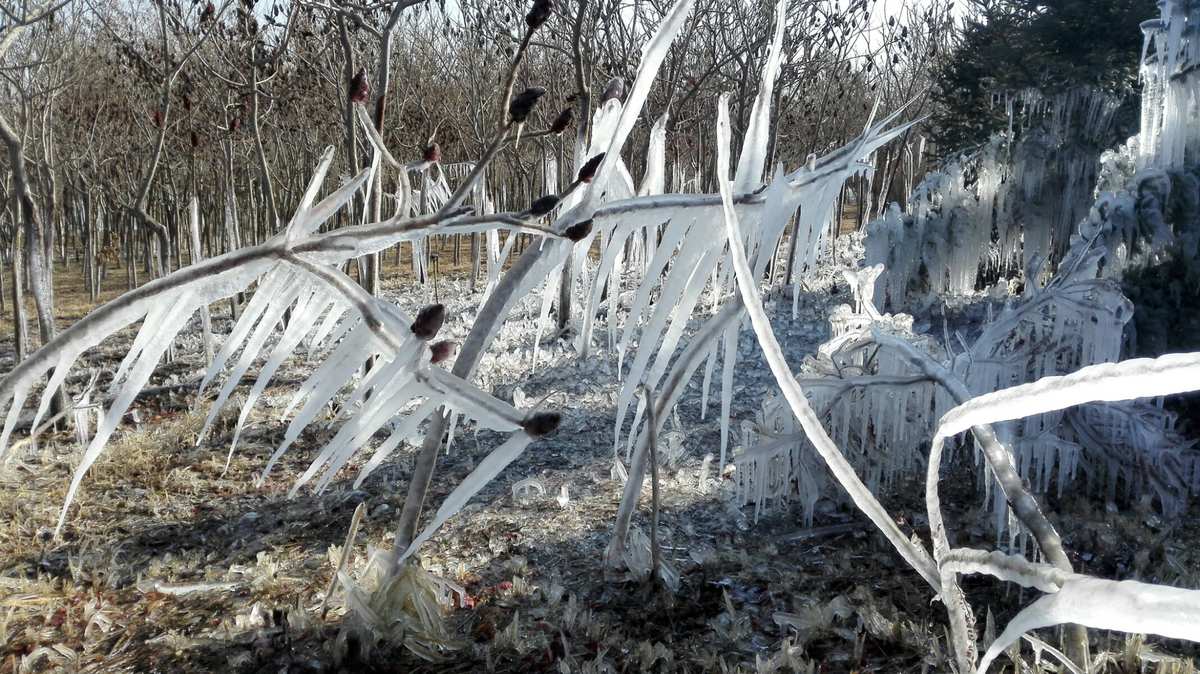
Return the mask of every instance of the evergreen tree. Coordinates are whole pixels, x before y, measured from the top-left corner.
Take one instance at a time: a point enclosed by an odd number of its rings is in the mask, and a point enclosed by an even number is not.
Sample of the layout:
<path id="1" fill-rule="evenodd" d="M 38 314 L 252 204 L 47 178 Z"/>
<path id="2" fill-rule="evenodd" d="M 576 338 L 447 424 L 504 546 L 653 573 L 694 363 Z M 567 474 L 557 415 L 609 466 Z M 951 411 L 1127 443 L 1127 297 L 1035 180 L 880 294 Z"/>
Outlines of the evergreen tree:
<path id="1" fill-rule="evenodd" d="M 1033 88 L 1047 97 L 1074 87 L 1089 87 L 1127 98 L 1135 89 L 1141 44 L 1139 23 L 1158 14 L 1153 0 L 969 0 L 971 6 L 962 34 L 946 62 L 936 71 L 935 82 L 934 137 L 943 152 L 954 152 L 983 143 L 992 133 L 1007 128 L 1008 120 L 1002 96 Z"/>

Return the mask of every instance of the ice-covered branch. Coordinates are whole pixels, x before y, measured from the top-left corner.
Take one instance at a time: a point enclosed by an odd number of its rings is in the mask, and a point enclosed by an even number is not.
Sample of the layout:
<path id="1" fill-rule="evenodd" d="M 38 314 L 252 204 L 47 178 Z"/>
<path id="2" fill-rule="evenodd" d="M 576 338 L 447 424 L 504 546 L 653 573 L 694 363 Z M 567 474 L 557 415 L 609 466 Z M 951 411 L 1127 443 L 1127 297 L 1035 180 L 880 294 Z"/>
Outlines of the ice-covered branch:
<path id="1" fill-rule="evenodd" d="M 1051 562 L 1064 571 L 1071 571 L 1070 561 L 1062 547 L 1061 538 L 1042 512 L 1035 498 L 1025 487 L 1011 452 L 997 439 L 994 430 L 985 422 L 969 426 L 980 445 L 1016 516 L 1033 534 L 1043 552 Z M 955 399 L 961 403 L 971 400 L 971 394 L 959 378 L 904 339 L 876 331 L 872 338 L 882 346 L 896 350 L 914 363 L 920 370 L 946 388 Z M 943 541 L 945 535 L 936 491 L 940 473 L 941 446 L 935 436 L 927 471 L 927 507 L 929 511 L 931 529 L 934 529 L 935 550 L 939 539 Z"/>
<path id="2" fill-rule="evenodd" d="M 1114 581 L 1071 574 L 1057 592 L 1043 596 L 1016 615 L 984 655 L 977 670 L 979 674 L 985 674 L 996 657 L 1026 632 L 1034 629 L 1067 623 L 1073 623 L 1103 630 L 1113 630 L 1136 634 L 1154 634 L 1165 637 L 1200 642 L 1200 591 L 1149 584 L 1133 581 Z"/>
<path id="3" fill-rule="evenodd" d="M 997 551 L 989 551 L 965 548 L 954 548 L 943 554 L 940 563 L 940 568 L 943 573 L 966 574 L 985 574 L 1026 587 L 1035 588 L 1048 593 L 1057 592 L 1071 574 L 1050 565 L 1033 563 L 1018 555 L 1012 555 Z"/>
<path id="4" fill-rule="evenodd" d="M 1021 418 L 1091 402 L 1110 402 L 1168 395 L 1193 391 L 1200 388 L 1200 353 L 1167 354 L 1153 359 L 1144 358 L 1089 366 L 1069 375 L 1045 377 L 1033 383 L 1012 387 L 974 398 L 948 412 L 943 418 L 937 434 L 948 438 L 973 426 Z"/>
<path id="5" fill-rule="evenodd" d="M 340 293 L 343 297 L 362 317 L 365 323 L 382 343 L 397 351 L 401 348 L 400 341 L 387 329 L 384 319 L 379 313 L 370 295 L 358 284 L 339 270 L 310 262 L 290 253 L 285 256 L 285 260 L 329 286 L 334 291 Z"/>
<path id="6" fill-rule="evenodd" d="M 1043 553 L 1057 568 L 1069 573 L 1073 569 L 1062 545 L 1061 537 L 1045 516 L 1033 495 L 1026 489 L 1011 452 L 996 436 L 994 430 L 986 423 L 974 424 L 971 429 L 1018 519 L 1030 530 Z M 928 461 L 926 480 L 926 504 L 935 558 L 940 565 L 942 557 L 950 548 L 941 511 L 938 488 L 945 437 L 939 434 L 934 437 Z M 972 399 L 964 383 L 947 369 L 903 339 L 876 330 L 872 338 L 882 346 L 896 350 L 911 361 L 922 371 L 947 389 L 959 403 Z M 974 641 L 968 638 L 970 610 L 953 574 L 942 574 L 942 596 L 949 612 L 958 654 L 974 663 L 976 651 Z M 1071 657 L 1087 657 L 1086 634 L 1077 629 L 1072 639 Z"/>
<path id="7" fill-rule="evenodd" d="M 769 366 L 786 399 L 813 445 L 857 506 L 889 540 L 905 560 L 936 589 L 940 591 L 940 580 L 934 563 L 926 551 L 905 537 L 879 502 L 857 475 L 852 467 L 829 437 L 813 411 L 788 366 L 763 308 L 756 281 L 749 268 L 728 183 L 729 149 L 729 128 L 727 100 L 723 98 L 719 106 L 718 133 L 718 177 L 723 204 L 724 219 L 739 291 Z"/>

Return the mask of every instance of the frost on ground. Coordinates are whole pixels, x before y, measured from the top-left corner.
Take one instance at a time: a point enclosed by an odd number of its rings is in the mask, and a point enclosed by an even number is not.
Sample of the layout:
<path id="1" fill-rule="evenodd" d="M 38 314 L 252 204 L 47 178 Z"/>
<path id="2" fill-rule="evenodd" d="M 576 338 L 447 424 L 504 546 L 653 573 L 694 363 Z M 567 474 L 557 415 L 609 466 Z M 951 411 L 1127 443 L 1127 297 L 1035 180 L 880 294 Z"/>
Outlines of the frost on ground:
<path id="1" fill-rule="evenodd" d="M 665 559 L 679 574 L 679 590 L 668 600 L 636 581 L 607 577 L 602 561 L 623 484 L 612 460 L 617 362 L 607 351 L 579 360 L 568 341 L 545 340 L 536 369 L 531 365 L 540 298 L 532 295 L 517 307 L 481 368 L 477 383 L 524 411 L 548 398 L 564 412 L 560 430 L 519 457 L 438 532 L 423 550 L 428 572 L 452 585 L 442 597 L 451 606 L 441 639 L 456 647 L 449 662 L 427 662 L 406 649 L 396 654 L 410 671 L 721 671 L 805 671 L 823 662 L 828 670 L 937 671 L 947 666 L 942 647 L 944 610 L 928 602 L 928 591 L 861 516 L 839 506 L 836 490 L 825 489 L 815 502 L 773 500 L 743 508 L 734 498 L 741 475 L 714 464 L 720 443 L 719 400 L 701 416 L 702 376 L 691 382 L 660 440 L 663 509 L 659 528 Z M 6 468 L 1 500 L 13 517 L 0 528 L 0 630 L 10 663 L 36 671 L 77 666 L 95 671 L 143 671 L 154 665 L 174 671 L 332 671 L 339 656 L 345 671 L 355 671 L 353 649 L 335 639 L 348 599 L 335 584 L 327 623 L 318 617 L 354 508 L 365 502 L 366 517 L 349 552 L 347 574 L 361 579 L 369 550 L 392 547 L 394 520 L 411 467 L 411 450 L 399 451 L 355 489 L 353 482 L 367 456 L 350 458 L 319 496 L 306 489 L 287 499 L 294 480 L 333 434 L 318 423 L 256 488 L 255 483 L 286 428 L 276 419 L 311 366 L 290 361 L 265 391 L 224 471 L 239 404 L 226 406 L 200 448 L 193 445 L 205 419 L 169 388 L 137 401 L 110 453 L 97 462 L 58 543 L 48 536 L 80 448 L 66 438 L 46 437 Z M 1080 572 L 1185 586 L 1200 584 L 1196 517 L 1163 518 L 1149 510 L 1099 512 L 1092 501 L 1069 495 L 1048 498 Z M 784 291 L 770 296 L 767 309 L 790 366 L 797 370 L 830 336 L 828 316 L 835 305 L 853 301 L 841 272 L 861 254 L 861 241 L 845 236 L 795 301 Z M 750 332 L 743 332 L 737 345 L 739 368 L 731 403 L 736 428 L 768 414 L 775 383 Z M 428 287 L 391 288 L 388 295 L 411 314 L 434 298 L 448 305 L 447 339 L 463 338 L 479 300 L 463 281 L 441 280 L 435 298 Z M 945 513 L 959 545 L 989 547 L 995 536 L 973 484 L 944 484 Z M 459 428 L 431 492 L 436 504 L 475 467 L 498 437 Z M 905 532 L 927 538 L 918 475 L 900 473 L 881 496 Z M 971 589 L 1003 626 L 1025 602 L 982 584 Z M 198 342 L 150 380 L 196 381 L 201 375 Z M 1156 658 L 1154 645 L 1114 636 L 1108 650 Z M 95 354 L 93 365 L 111 364 L 119 350 Z M 523 480 L 539 483 L 515 499 L 512 485 Z M 732 454 L 737 458 L 749 436 L 735 431 Z M 647 532 L 644 504 L 633 525 Z M 248 392 L 248 380 L 233 393 L 235 403 Z"/>

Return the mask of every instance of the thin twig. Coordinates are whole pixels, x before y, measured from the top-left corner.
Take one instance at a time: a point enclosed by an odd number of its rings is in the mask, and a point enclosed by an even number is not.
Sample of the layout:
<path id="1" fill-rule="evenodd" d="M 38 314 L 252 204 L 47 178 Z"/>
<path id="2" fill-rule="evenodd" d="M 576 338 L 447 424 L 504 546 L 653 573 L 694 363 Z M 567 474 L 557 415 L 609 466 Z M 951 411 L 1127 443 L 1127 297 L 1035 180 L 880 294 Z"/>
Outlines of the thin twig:
<path id="1" fill-rule="evenodd" d="M 495 156 L 505 143 L 507 134 L 512 125 L 510 121 L 505 121 L 482 157 L 475 165 L 467 176 L 439 211 L 439 214 L 457 208 L 471 191 L 482 175 L 485 168 Z"/>
<path id="2" fill-rule="evenodd" d="M 358 529 L 365 512 L 365 501 L 359 503 L 353 514 L 349 530 L 342 549 L 338 563 L 326 588 L 320 609 L 321 619 L 325 618 L 328 608 L 328 603 L 338 577 L 345 568 L 350 556 L 350 552 L 354 544 Z"/>
<path id="3" fill-rule="evenodd" d="M 508 109 L 510 105 L 518 71 L 535 29 L 532 27 L 528 27 L 523 37 L 506 76 L 505 87 L 505 92 L 501 102 L 499 113 L 498 127 L 503 131 L 507 131 L 511 124 L 508 118 Z"/>
<path id="4" fill-rule="evenodd" d="M 648 449 L 648 460 L 650 464 L 652 497 L 651 508 L 651 562 L 650 579 L 653 583 L 660 576 L 661 556 L 658 537 L 658 525 L 660 506 L 660 494 L 657 452 L 657 428 L 653 395 L 643 384 L 638 388 L 647 408 L 647 428 L 646 441 Z"/>

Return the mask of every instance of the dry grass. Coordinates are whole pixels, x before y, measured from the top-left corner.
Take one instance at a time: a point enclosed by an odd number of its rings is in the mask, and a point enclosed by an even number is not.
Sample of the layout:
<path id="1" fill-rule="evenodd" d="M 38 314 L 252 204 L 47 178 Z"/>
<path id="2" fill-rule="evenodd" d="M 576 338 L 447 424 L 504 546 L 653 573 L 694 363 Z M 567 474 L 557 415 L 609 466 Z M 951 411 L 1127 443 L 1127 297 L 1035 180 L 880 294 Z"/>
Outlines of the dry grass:
<path id="1" fill-rule="evenodd" d="M 0 483 L 0 509 L 8 515 L 0 529 L 0 610 L 4 647 L 0 672 L 47 671 L 53 666 L 78 667 L 88 672 L 144 671 L 148 663 L 182 657 L 169 671 L 225 671 L 229 664 L 222 649 L 251 645 L 265 626 L 261 607 L 295 609 L 298 597 L 312 597 L 328 574 L 323 561 L 327 545 L 310 546 L 293 534 L 302 529 L 325 531 L 310 520 L 339 520 L 340 506 L 332 500 L 304 499 L 289 503 L 280 496 L 287 486 L 276 481 L 260 491 L 251 485 L 263 458 L 256 453 L 238 457 L 223 475 L 224 455 L 218 448 L 194 446 L 204 416 L 186 411 L 151 416 L 145 425 L 123 432 L 88 474 L 60 539 L 50 535 L 80 450 L 64 438 L 51 438 L 6 465 Z M 222 590 L 173 595 L 173 588 L 219 583 Z"/>
<path id="2" fill-rule="evenodd" d="M 665 473 L 662 527 L 667 557 L 681 570 L 680 593 L 665 598 L 636 580 L 607 578 L 600 562 L 622 486 L 609 477 L 610 448 L 579 439 L 610 423 L 612 408 L 596 407 L 574 430 L 561 432 L 521 459 L 511 476 L 543 475 L 548 495 L 528 502 L 513 502 L 506 482 L 490 486 L 425 548 L 428 570 L 463 587 L 467 596 L 447 617 L 447 632 L 458 647 L 444 662 L 428 663 L 401 649 L 376 651 L 374 665 L 354 661 L 355 648 L 338 637 L 346 611 L 343 592 L 335 589 L 327 621 L 320 620 L 320 608 L 355 506 L 365 502 L 367 514 L 348 567 L 361 579 L 368 547 L 389 548 L 412 457 L 404 451 L 357 492 L 348 488 L 362 461 L 350 461 L 327 494 L 284 497 L 330 431 L 317 423 L 287 455 L 260 490 L 253 482 L 283 433 L 275 417 L 290 391 L 274 386 L 250 421 L 227 473 L 223 469 L 238 402 L 236 394 L 205 445 L 194 444 L 207 405 L 195 412 L 175 399 L 140 400 L 141 426 L 125 425 L 86 478 L 59 540 L 49 536 L 81 450 L 67 435 L 47 435 L 0 470 L 0 674 L 24 672 L 493 671 L 943 672 L 943 610 L 883 542 L 863 528 L 815 539 L 796 536 L 796 513 L 780 510 L 753 527 L 727 509 L 715 486 L 706 494 L 696 489 L 697 457 Z M 1083 572 L 1194 586 L 1200 583 L 1200 516 L 1162 523 L 1151 512 L 1105 513 L 1090 502 L 1049 503 Z M 1160 659 L 1159 651 L 1191 654 L 1185 647 L 1097 635 L 1095 644 L 1113 653 L 1106 671 L 1190 672 L 1190 662 Z M 492 445 L 467 435 L 442 462 L 430 498 L 437 503 Z M 976 607 L 992 607 L 1001 623 L 1029 599 L 993 583 L 973 580 L 966 584 Z M 947 495 L 954 530 L 967 532 L 984 516 L 969 480 Z M 888 500 L 895 513 L 924 511 L 916 484 Z M 777 622 L 777 614 L 822 617 L 801 633 Z M 64 317 L 87 308 L 71 304 L 72 285 L 58 287 Z M 410 272 L 387 255 L 389 286 Z M 854 517 L 827 512 L 817 526 L 854 521 Z M 562 483 L 570 485 L 570 502 L 561 507 L 553 499 Z M 520 383 L 531 397 L 547 393 L 532 379 Z M 196 355 L 182 354 L 178 369 L 198 368 Z M 121 356 L 120 335 L 109 360 Z M 575 368 L 571 359 L 547 367 Z"/>
<path id="3" fill-rule="evenodd" d="M 0 673 L 59 671 L 116 672 L 337 671 L 335 653 L 343 654 L 343 671 L 396 671 L 443 671 L 557 671 L 561 660 L 572 671 L 757 671 L 778 671 L 940 671 L 944 666 L 939 645 L 942 613 L 917 579 L 865 530 L 814 540 L 788 538 L 794 519 L 785 512 L 745 531 L 720 503 L 698 493 L 691 468 L 664 476 L 664 532 L 668 554 L 683 570 L 684 586 L 676 597 L 662 597 L 636 581 L 606 580 L 599 562 L 621 487 L 603 474 L 604 458 L 586 458 L 575 471 L 553 473 L 546 498 L 514 503 L 499 484 L 465 517 L 453 519 L 426 551 L 430 570 L 465 587 L 468 605 L 449 614 L 447 626 L 457 649 L 433 664 L 401 651 L 375 651 L 378 668 L 355 662 L 353 648 L 337 637 L 346 607 L 337 589 L 327 623 L 319 620 L 319 608 L 353 509 L 365 499 L 369 513 L 349 568 L 361 577 L 368 547 L 387 547 L 403 491 L 390 469 L 363 492 L 345 491 L 345 483 L 323 496 L 283 497 L 319 439 L 289 456 L 262 490 L 252 486 L 275 436 L 266 411 L 257 416 L 227 474 L 222 472 L 235 404 L 223 415 L 211 446 L 194 446 L 202 415 L 188 411 L 158 411 L 140 428 L 126 428 L 88 476 L 60 541 L 48 536 L 80 449 L 64 437 L 50 438 L 6 467 L 0 479 L 0 511 L 9 513 L 0 530 Z M 1094 518 L 1074 531 L 1078 548 L 1088 551 L 1090 569 L 1110 576 L 1129 563 L 1145 578 L 1176 570 L 1175 583 L 1192 583 L 1200 552 L 1183 542 L 1196 539 L 1198 523 L 1183 521 L 1173 532 L 1147 512 L 1098 518 L 1081 503 L 1069 503 L 1067 518 Z M 1161 656 L 1162 647 L 1116 635 L 1107 640 L 1109 672 L 1137 671 L 1138 662 L 1161 662 L 1149 671 L 1190 672 L 1190 662 Z M 447 460 L 433 496 L 440 498 L 480 455 L 464 447 Z M 971 592 L 981 605 L 1011 606 L 1016 599 L 994 584 L 978 583 Z M 799 635 L 775 623 L 779 614 L 822 617 Z M 571 500 L 565 507 L 553 503 L 558 478 L 571 483 Z M 284 398 L 282 390 L 270 390 L 266 399 L 276 407 Z M 893 505 L 901 512 L 920 508 L 903 498 Z M 968 521 L 980 513 L 957 513 Z"/>

